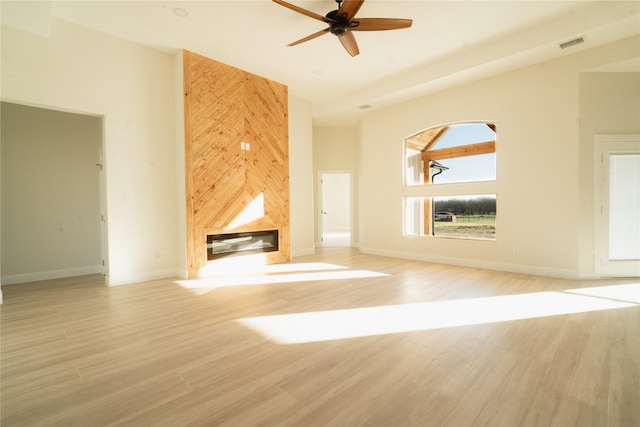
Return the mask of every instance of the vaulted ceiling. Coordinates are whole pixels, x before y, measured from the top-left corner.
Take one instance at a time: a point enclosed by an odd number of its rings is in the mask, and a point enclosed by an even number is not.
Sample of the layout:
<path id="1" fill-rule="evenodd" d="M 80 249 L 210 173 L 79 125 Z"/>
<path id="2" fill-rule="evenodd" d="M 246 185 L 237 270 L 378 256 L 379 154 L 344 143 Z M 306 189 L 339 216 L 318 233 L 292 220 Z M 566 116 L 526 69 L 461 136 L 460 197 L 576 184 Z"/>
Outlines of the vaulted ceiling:
<path id="1" fill-rule="evenodd" d="M 285 45 L 327 27 L 323 23 L 292 11 L 269 0 L 251 1 L 236 0 L 182 1 L 10 1 L 0 1 L 3 23 L 48 37 L 55 28 L 56 19 L 65 20 L 121 38 L 169 52 L 184 48 L 287 85 L 293 95 L 312 101 L 314 122 L 321 125 L 351 125 L 368 108 L 376 108 L 459 84 L 635 35 L 640 33 L 640 1 L 524 1 L 457 1 L 389 1 L 367 0 L 358 12 L 357 17 L 385 17 L 414 19 L 410 29 L 356 33 L 361 54 L 353 58 L 346 53 L 334 35 L 328 34 L 293 47 Z M 334 0 L 299 1 L 292 0 L 288 2 L 322 15 L 338 7 Z M 637 58 L 611 65 L 610 71 L 640 71 L 640 48 Z M 559 44 L 582 36 L 585 42 L 562 50 Z"/>

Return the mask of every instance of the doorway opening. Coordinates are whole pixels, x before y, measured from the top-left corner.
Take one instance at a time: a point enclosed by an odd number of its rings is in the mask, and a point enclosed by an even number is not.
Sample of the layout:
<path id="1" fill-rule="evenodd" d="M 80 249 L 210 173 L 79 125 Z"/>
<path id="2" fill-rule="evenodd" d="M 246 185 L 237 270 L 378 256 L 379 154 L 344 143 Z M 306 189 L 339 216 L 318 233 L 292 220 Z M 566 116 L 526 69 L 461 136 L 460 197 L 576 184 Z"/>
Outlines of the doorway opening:
<path id="1" fill-rule="evenodd" d="M 640 277 L 640 135 L 621 135 L 605 136 L 596 136 L 596 172 L 595 199 L 596 248 L 595 272 L 602 277 Z"/>
<path id="2" fill-rule="evenodd" d="M 318 234 L 318 239 L 320 246 L 327 247 L 352 247 L 352 171 L 325 171 L 319 173 L 318 179 L 319 197 Z"/>
<path id="3" fill-rule="evenodd" d="M 102 116 L 3 101 L 1 105 L 2 153 L 2 219 L 1 223 L 2 241 L 2 285 L 105 273 L 106 239 L 105 235 L 104 170 L 103 160 L 104 122 Z"/>

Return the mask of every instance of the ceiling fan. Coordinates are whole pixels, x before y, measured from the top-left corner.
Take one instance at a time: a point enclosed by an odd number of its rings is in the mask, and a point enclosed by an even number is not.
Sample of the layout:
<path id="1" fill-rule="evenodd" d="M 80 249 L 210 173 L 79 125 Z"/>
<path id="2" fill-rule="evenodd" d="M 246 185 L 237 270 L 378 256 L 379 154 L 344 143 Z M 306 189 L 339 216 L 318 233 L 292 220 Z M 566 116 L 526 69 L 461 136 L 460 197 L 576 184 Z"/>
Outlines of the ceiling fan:
<path id="1" fill-rule="evenodd" d="M 287 8 L 312 18 L 329 24 L 329 27 L 289 44 L 288 46 L 293 46 L 313 39 L 329 32 L 337 36 L 345 49 L 352 57 L 359 54 L 359 49 L 355 38 L 352 31 L 374 31 L 399 29 L 411 27 L 412 23 L 412 19 L 380 18 L 362 18 L 356 19 L 355 16 L 365 0 L 335 0 L 338 4 L 338 9 L 330 12 L 324 16 L 281 0 L 272 0 L 275 2 Z"/>

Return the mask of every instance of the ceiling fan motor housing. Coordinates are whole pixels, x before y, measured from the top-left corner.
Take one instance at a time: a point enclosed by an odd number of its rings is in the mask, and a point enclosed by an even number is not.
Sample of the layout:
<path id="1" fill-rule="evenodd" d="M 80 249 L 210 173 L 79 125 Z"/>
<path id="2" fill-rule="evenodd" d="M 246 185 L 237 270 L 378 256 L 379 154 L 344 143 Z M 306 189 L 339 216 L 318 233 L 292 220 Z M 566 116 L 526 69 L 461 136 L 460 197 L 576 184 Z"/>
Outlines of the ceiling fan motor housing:
<path id="1" fill-rule="evenodd" d="M 347 25 L 341 24 L 335 23 L 337 24 L 332 24 L 330 28 L 331 33 L 337 36 L 344 36 L 349 30 L 349 26 Z"/>
<path id="2" fill-rule="evenodd" d="M 350 28 L 348 19 L 343 15 L 338 15 L 339 10 L 335 10 L 327 13 L 326 18 L 331 21 L 330 24 L 330 32 L 338 37 L 343 36 L 348 32 Z"/>

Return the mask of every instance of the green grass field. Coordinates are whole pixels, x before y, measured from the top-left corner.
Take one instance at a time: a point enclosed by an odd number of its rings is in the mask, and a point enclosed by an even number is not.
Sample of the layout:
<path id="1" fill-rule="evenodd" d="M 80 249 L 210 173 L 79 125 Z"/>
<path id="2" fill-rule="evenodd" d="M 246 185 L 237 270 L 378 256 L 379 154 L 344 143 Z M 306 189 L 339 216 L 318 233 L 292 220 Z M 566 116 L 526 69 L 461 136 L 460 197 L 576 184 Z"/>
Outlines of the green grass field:
<path id="1" fill-rule="evenodd" d="M 476 216 L 457 216 L 456 222 L 435 222 L 435 235 L 441 237 L 473 238 L 480 239 L 495 239 L 496 233 L 496 220 L 495 215 L 480 215 Z"/>

